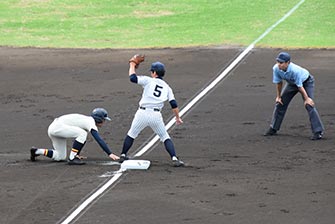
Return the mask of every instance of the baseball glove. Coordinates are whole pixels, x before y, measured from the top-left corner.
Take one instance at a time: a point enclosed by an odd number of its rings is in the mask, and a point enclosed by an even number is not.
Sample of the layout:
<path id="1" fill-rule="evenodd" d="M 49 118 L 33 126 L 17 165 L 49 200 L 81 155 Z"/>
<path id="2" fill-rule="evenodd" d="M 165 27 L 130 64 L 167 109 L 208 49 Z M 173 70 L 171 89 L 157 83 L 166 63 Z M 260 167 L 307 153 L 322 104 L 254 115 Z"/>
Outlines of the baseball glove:
<path id="1" fill-rule="evenodd" d="M 128 63 L 133 62 L 136 64 L 136 68 L 138 67 L 140 63 L 142 63 L 145 59 L 145 55 L 137 54 L 133 56 L 129 61 L 130 62 Z"/>

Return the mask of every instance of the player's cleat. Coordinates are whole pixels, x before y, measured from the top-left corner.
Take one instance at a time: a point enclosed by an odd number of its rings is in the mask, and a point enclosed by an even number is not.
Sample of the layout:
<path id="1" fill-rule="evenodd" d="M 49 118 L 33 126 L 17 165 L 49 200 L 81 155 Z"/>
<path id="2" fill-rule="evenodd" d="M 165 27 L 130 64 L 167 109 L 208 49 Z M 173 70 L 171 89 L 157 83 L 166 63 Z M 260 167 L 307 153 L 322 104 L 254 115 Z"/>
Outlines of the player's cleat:
<path id="1" fill-rule="evenodd" d="M 125 154 L 121 154 L 120 156 L 119 163 L 123 163 L 125 160 L 129 160 L 129 156 L 128 158 Z"/>
<path id="2" fill-rule="evenodd" d="M 268 131 L 263 135 L 266 136 L 272 136 L 277 134 L 277 130 L 274 129 L 270 127 Z"/>
<path id="3" fill-rule="evenodd" d="M 312 137 L 309 139 L 314 140 L 321 140 L 323 137 L 323 132 L 318 132 L 314 133 Z"/>
<path id="4" fill-rule="evenodd" d="M 184 162 L 177 158 L 178 159 L 173 159 L 172 162 L 173 166 L 176 167 L 180 167 L 185 166 Z"/>
<path id="5" fill-rule="evenodd" d="M 83 165 L 86 163 L 84 162 L 80 159 L 77 157 L 76 157 L 72 160 L 68 160 L 68 164 L 71 165 Z"/>
<path id="6" fill-rule="evenodd" d="M 40 155 L 38 155 L 36 154 L 37 148 L 35 147 L 31 147 L 30 152 L 30 160 L 34 162 L 35 160 L 36 162 L 36 157 Z"/>

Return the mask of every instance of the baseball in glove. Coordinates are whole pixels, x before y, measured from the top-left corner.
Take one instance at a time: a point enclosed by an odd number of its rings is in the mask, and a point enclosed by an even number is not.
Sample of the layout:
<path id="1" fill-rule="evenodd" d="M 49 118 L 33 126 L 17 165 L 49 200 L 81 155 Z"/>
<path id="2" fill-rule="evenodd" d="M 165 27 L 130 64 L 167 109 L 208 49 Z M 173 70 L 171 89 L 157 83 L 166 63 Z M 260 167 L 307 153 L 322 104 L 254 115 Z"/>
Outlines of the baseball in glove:
<path id="1" fill-rule="evenodd" d="M 136 54 L 128 61 L 130 62 L 128 63 L 133 62 L 137 65 L 135 67 L 137 68 L 141 62 L 142 63 L 145 59 L 145 55 L 137 54 Z"/>

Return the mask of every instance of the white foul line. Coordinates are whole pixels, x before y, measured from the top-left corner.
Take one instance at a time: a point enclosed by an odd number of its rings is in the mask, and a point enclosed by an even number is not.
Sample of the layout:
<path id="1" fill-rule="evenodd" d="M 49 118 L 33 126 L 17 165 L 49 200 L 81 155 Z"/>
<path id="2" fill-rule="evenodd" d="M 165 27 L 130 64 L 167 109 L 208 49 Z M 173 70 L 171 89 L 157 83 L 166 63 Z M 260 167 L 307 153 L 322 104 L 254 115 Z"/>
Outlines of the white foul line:
<path id="1" fill-rule="evenodd" d="M 305 0 L 302 0 L 296 5 L 278 21 L 270 27 L 260 36 L 245 49 L 226 69 L 212 82 L 203 90 L 188 103 L 180 112 L 180 116 L 182 116 L 194 105 L 211 90 L 239 63 L 254 47 L 255 44 L 257 43 L 294 12 Z M 123 173 L 118 171 L 114 173 L 116 174 L 96 191 L 71 213 L 61 224 L 67 224 L 74 220 L 81 212 L 97 198 L 102 194 L 114 183 L 121 177 Z M 157 135 L 147 144 L 138 152 L 133 157 L 138 157 L 142 155 L 154 145 L 159 139 Z M 165 126 L 167 130 L 172 127 L 176 120 L 171 119 L 166 126 Z"/>
<path id="2" fill-rule="evenodd" d="M 180 116 L 184 115 L 190 108 L 194 105 L 211 90 L 225 77 L 254 47 L 254 45 L 262 39 L 269 33 L 278 25 L 282 22 L 294 12 L 304 1 L 305 0 L 301 0 L 301 1 L 279 20 L 269 28 L 259 37 L 244 50 L 226 69 L 212 82 L 201 92 L 186 105 L 180 112 Z M 153 139 L 138 152 L 135 155 L 135 157 L 141 156 L 159 140 L 159 137 L 156 135 Z M 167 131 L 170 127 L 172 127 L 175 122 L 176 121 L 172 118 L 166 126 Z"/>

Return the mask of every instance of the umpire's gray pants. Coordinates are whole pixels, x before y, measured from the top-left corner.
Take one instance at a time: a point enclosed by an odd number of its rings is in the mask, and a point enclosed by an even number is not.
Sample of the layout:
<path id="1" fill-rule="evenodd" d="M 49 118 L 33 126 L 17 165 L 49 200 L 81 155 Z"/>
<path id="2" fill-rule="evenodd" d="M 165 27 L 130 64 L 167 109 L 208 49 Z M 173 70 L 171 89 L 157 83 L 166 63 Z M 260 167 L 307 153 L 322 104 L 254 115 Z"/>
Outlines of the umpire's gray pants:
<path id="1" fill-rule="evenodd" d="M 283 104 L 277 103 L 276 102 L 275 108 L 273 114 L 272 121 L 270 126 L 274 129 L 278 131 L 279 130 L 283 120 L 289 104 L 294 96 L 299 92 L 298 87 L 295 85 L 289 84 L 287 83 L 282 92 L 281 96 Z M 324 131 L 324 127 L 319 115 L 319 114 L 316 108 L 309 105 L 306 105 L 306 109 L 308 113 L 311 125 L 312 132 L 314 133 L 319 132 L 323 132 Z M 314 78 L 311 74 L 309 78 L 303 84 L 303 86 L 309 97 L 314 100 Z"/>

